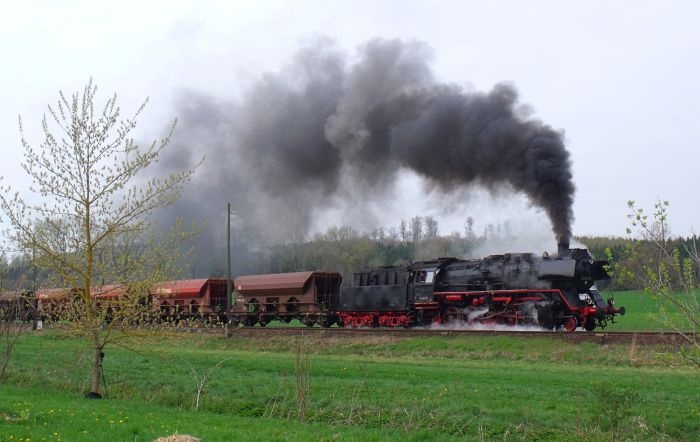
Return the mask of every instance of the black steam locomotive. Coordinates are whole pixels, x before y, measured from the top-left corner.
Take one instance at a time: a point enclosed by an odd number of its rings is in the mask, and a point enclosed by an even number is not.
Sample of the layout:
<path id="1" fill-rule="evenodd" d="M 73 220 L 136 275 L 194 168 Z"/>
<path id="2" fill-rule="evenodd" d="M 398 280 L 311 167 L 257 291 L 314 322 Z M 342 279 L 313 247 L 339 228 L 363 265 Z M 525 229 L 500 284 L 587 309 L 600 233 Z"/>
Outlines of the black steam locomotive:
<path id="1" fill-rule="evenodd" d="M 595 261 L 586 249 L 569 249 L 568 245 L 560 245 L 558 256 L 538 256 L 528 253 L 512 253 L 471 260 L 448 258 L 415 263 L 406 267 L 385 267 L 355 272 L 352 286 L 340 288 L 340 274 L 331 272 L 306 272 L 270 275 L 244 276 L 236 279 L 237 301 L 231 316 L 234 323 L 266 325 L 270 321 L 299 319 L 310 327 L 317 323 L 323 326 L 337 325 L 353 327 L 408 327 L 455 323 L 471 323 L 538 326 L 548 329 L 575 331 L 579 326 L 590 332 L 597 327 L 604 328 L 617 314 L 624 315 L 624 307 L 616 308 L 612 299 L 605 301 L 594 285 L 594 281 L 608 279 L 605 261 Z"/>

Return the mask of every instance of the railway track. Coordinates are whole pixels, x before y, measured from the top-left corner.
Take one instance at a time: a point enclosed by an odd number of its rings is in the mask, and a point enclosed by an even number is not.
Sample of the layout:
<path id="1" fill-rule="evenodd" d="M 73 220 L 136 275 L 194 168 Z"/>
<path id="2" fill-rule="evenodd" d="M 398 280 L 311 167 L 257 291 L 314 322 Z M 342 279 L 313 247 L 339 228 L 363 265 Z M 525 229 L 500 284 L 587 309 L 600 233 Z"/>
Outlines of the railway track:
<path id="1" fill-rule="evenodd" d="M 229 334 L 229 338 L 252 338 L 286 336 L 307 336 L 335 338 L 342 337 L 352 338 L 382 335 L 402 338 L 439 336 L 448 337 L 461 337 L 468 336 L 476 338 L 507 337 L 537 338 L 558 340 L 573 343 L 591 343 L 603 345 L 612 344 L 662 345 L 678 345 L 688 341 L 676 332 L 631 331 L 623 332 L 587 332 L 583 331 L 571 332 L 558 332 L 543 330 L 512 330 L 502 329 L 474 330 L 439 328 L 429 329 L 413 328 L 409 329 L 399 328 L 353 328 L 291 327 L 239 327 L 231 330 Z M 176 325 L 157 326 L 152 329 L 162 332 L 225 335 L 225 329 L 221 324 L 208 326 L 200 324 L 188 326 Z M 47 324 L 45 328 L 64 329 L 66 325 Z M 696 338 L 695 333 L 686 334 L 692 339 Z M 150 328 L 142 326 L 139 328 Z"/>
<path id="2" fill-rule="evenodd" d="M 498 330 L 470 330 L 448 329 L 395 329 L 349 328 L 265 327 L 267 328 L 254 327 L 250 328 L 239 328 L 231 330 L 231 337 L 252 337 L 302 335 L 325 337 L 380 335 L 399 337 L 455 336 L 492 337 L 518 337 L 552 339 L 575 343 L 622 344 L 654 345 L 673 344 L 681 343 L 683 339 L 676 333 L 670 332 L 578 332 L 569 333 L 533 330 L 534 331 Z"/>

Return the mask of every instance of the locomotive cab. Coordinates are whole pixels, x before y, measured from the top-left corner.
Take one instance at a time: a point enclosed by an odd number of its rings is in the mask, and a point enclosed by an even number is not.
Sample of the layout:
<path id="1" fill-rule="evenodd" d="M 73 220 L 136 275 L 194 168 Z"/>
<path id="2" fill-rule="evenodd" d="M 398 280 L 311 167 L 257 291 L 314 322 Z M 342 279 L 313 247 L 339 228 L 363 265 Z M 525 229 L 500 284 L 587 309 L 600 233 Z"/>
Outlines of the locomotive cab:
<path id="1" fill-rule="evenodd" d="M 412 282 L 416 284 L 432 284 L 434 279 L 435 274 L 437 269 L 431 269 L 426 270 L 422 270 L 411 272 L 409 278 L 409 282 Z"/>
<path id="2" fill-rule="evenodd" d="M 412 265 L 409 269 L 407 281 L 409 288 L 409 298 L 418 303 L 425 302 L 432 302 L 433 300 L 434 284 L 435 278 L 439 270 L 436 264 L 432 262 L 425 263 L 420 263 Z"/>

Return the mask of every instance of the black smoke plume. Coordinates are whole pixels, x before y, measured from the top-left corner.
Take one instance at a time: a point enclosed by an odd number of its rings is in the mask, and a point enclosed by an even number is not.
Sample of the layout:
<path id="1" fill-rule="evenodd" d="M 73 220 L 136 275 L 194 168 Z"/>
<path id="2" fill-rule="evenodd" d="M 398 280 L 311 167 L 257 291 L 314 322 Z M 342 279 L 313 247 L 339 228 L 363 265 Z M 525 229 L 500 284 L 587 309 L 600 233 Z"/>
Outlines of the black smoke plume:
<path id="1" fill-rule="evenodd" d="M 184 94 L 179 101 L 178 143 L 164 166 L 177 168 L 205 155 L 206 161 L 174 210 L 185 219 L 195 216 L 221 220 L 226 202 L 232 201 L 245 230 L 276 240 L 306 233 L 315 216 L 327 207 L 353 207 L 347 212 L 374 217 L 381 226 L 381 213 L 369 213 L 369 202 L 375 204 L 390 195 L 399 171 L 407 168 L 417 173 L 434 187 L 447 193 L 477 184 L 496 190 L 504 186 L 523 193 L 549 215 L 557 241 L 567 243 L 571 234 L 572 210 L 574 191 L 569 155 L 564 145 L 562 133 L 531 117 L 527 107 L 519 103 L 516 88 L 507 84 L 496 85 L 490 92 L 469 92 L 456 85 L 437 82 L 430 67 L 432 51 L 423 43 L 378 39 L 364 44 L 352 58 L 326 40 L 316 41 L 301 49 L 289 64 L 277 73 L 266 74 L 236 102 L 224 102 L 197 93 Z"/>

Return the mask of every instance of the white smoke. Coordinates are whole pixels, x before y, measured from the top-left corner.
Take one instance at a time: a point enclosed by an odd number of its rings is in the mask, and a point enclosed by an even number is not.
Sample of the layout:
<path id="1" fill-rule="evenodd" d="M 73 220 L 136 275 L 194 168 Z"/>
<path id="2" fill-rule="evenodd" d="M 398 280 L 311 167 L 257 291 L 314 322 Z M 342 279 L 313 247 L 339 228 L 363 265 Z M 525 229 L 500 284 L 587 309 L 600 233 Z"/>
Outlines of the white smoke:
<path id="1" fill-rule="evenodd" d="M 452 321 L 445 324 L 432 324 L 423 328 L 428 330 L 463 331 L 493 331 L 516 332 L 552 332 L 553 330 L 543 328 L 543 327 L 532 325 L 517 325 L 493 324 L 485 324 L 477 322 Z"/>

